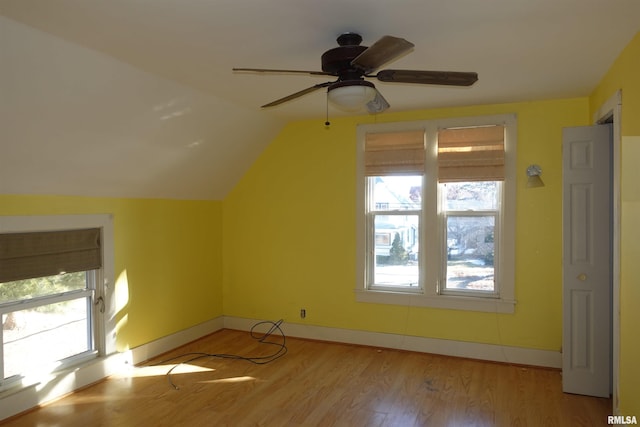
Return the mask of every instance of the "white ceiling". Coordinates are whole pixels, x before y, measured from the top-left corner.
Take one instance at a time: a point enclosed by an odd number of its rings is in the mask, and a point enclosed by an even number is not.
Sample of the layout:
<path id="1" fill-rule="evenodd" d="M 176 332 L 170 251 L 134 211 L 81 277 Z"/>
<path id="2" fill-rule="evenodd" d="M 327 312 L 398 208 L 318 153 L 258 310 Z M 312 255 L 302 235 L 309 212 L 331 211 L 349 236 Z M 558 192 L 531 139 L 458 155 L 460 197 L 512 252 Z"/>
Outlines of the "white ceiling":
<path id="1" fill-rule="evenodd" d="M 417 46 L 413 51 L 387 67 L 397 68 L 478 72 L 480 81 L 468 88 L 423 86 L 374 82 L 394 111 L 583 96 L 589 95 L 622 49 L 640 29 L 640 0 L 368 0 L 152 0 L 0 0 L 0 67 L 2 130 L 0 164 L 0 193 L 65 194 L 127 197 L 157 197 L 199 199 L 222 199 L 287 120 L 324 116 L 326 99 L 320 90 L 279 107 L 263 110 L 258 106 L 328 79 L 303 75 L 265 75 L 232 73 L 232 67 L 320 70 L 320 54 L 336 45 L 335 38 L 346 31 L 359 32 L 368 46 L 385 34 L 406 38 Z M 331 116 L 343 114 L 331 109 Z"/>

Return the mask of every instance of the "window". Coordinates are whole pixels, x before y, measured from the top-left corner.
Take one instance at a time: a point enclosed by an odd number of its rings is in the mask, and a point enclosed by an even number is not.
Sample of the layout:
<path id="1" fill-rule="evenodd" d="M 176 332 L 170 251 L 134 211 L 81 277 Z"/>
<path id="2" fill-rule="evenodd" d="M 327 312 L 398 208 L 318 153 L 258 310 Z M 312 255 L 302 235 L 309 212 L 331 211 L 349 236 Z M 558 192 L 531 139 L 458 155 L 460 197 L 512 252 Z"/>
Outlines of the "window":
<path id="1" fill-rule="evenodd" d="M 496 267 L 495 262 L 496 252 L 500 253 L 495 237 L 499 230 L 500 219 L 501 181 L 471 181 L 440 184 L 439 193 L 443 200 L 442 207 L 443 229 L 445 234 L 446 250 L 446 260 L 444 267 L 442 293 L 495 296 L 498 294 L 495 278 Z"/>
<path id="2" fill-rule="evenodd" d="M 359 209 L 362 214 L 358 228 L 360 271 L 356 292 L 358 301 L 399 304 L 411 304 L 446 308 L 509 312 L 513 311 L 514 280 L 515 162 L 515 116 L 493 116 L 464 119 L 359 126 Z"/>
<path id="3" fill-rule="evenodd" d="M 26 374 L 41 370 L 52 371 L 65 366 L 70 360 L 95 355 L 92 328 L 92 287 L 95 282 L 93 270 L 31 279 L 0 283 L 0 309 L 2 313 L 2 362 L 0 366 L 3 381 L 11 382 L 20 378 Z"/>
<path id="4" fill-rule="evenodd" d="M 26 376 L 35 377 L 73 366 L 107 353 L 103 315 L 106 305 L 104 248 L 105 227 L 58 229 L 62 224 L 45 231 L 25 231 L 19 228 L 11 230 L 18 222 L 19 217 L 4 217 L 1 225 L 5 225 L 0 236 L 0 310 L 2 325 L 0 332 L 0 389 L 20 383 Z M 112 262 L 107 256 L 107 265 Z"/>
<path id="5" fill-rule="evenodd" d="M 370 264 L 373 269 L 370 273 L 372 288 L 384 289 L 383 288 L 407 287 L 418 290 L 419 286 L 419 237 L 421 206 L 420 197 L 413 199 L 409 196 L 412 188 L 418 190 L 421 186 L 422 176 L 377 176 L 371 178 L 372 201 L 376 207 L 369 211 L 368 220 L 372 225 L 373 243 L 373 254 Z"/>

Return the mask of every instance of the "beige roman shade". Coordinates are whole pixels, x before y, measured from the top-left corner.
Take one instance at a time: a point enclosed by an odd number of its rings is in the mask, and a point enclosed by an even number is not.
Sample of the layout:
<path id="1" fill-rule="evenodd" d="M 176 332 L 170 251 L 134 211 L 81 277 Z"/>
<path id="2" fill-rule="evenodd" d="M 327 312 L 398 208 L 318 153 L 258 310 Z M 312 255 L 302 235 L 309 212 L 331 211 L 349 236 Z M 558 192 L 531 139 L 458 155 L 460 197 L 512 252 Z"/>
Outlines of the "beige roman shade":
<path id="1" fill-rule="evenodd" d="M 489 126 L 483 127 L 442 129 L 438 133 L 438 182 L 475 181 L 485 181 L 504 180 L 505 173 L 504 168 L 505 159 L 504 142 L 504 126 Z"/>
<path id="2" fill-rule="evenodd" d="M 0 283 L 18 280 L 54 275 L 64 272 L 73 272 L 91 270 L 101 268 L 102 260 L 100 244 L 100 228 L 87 229 L 57 231 L 14 233 L 0 234 Z"/>
<path id="3" fill-rule="evenodd" d="M 411 174 L 420 175 L 424 173 L 425 140 L 423 130 L 411 131 L 385 133 L 367 133 L 365 139 L 365 174 L 368 176 L 379 176 L 405 174 Z"/>

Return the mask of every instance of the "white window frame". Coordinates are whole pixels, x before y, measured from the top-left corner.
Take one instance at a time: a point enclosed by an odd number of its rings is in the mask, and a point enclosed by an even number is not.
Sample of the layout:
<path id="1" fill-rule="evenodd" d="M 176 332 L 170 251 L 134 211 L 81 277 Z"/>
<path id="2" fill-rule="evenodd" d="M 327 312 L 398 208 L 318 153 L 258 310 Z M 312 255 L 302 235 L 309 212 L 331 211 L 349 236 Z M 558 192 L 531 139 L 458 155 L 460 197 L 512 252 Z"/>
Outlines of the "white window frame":
<path id="1" fill-rule="evenodd" d="M 358 125 L 357 131 L 357 204 L 356 208 L 357 268 L 355 295 L 358 302 L 491 312 L 510 313 L 515 312 L 515 233 L 517 118 L 516 114 L 506 114 L 417 121 Z M 442 266 L 446 259 L 443 226 L 438 206 L 437 159 L 437 135 L 439 129 L 461 127 L 484 126 L 489 125 L 505 125 L 505 179 L 502 185 L 502 202 L 498 237 L 499 253 L 496 263 L 499 267 L 496 282 L 497 294 L 491 296 L 468 293 L 440 292 Z M 368 232 L 366 203 L 367 181 L 364 170 L 364 153 L 366 133 L 402 132 L 423 129 L 426 137 L 425 164 L 423 195 L 423 210 L 420 224 L 422 234 L 420 243 L 421 269 L 419 289 L 376 289 L 367 286 L 367 246 Z M 437 241 L 437 246 L 429 245 L 428 241 Z"/>
<path id="2" fill-rule="evenodd" d="M 96 358 L 107 356 L 116 352 L 115 333 L 115 308 L 113 295 L 115 282 L 114 277 L 114 259 L 113 216 L 108 214 L 97 214 L 93 215 L 64 215 L 42 216 L 0 216 L 0 233 L 35 232 L 70 230 L 76 229 L 97 228 L 101 229 L 102 268 L 88 272 L 87 279 L 90 289 L 79 292 L 74 290 L 71 294 L 81 294 L 93 293 L 93 302 L 100 299 L 100 304 L 93 305 L 91 309 L 91 316 L 94 350 L 67 358 L 64 364 L 58 367 L 54 373 L 77 366 Z M 18 381 L 0 380 L 0 391 L 6 388 L 27 387 L 34 383 L 39 382 L 39 378 L 26 377 Z M 30 304 L 19 303 L 22 308 Z"/>

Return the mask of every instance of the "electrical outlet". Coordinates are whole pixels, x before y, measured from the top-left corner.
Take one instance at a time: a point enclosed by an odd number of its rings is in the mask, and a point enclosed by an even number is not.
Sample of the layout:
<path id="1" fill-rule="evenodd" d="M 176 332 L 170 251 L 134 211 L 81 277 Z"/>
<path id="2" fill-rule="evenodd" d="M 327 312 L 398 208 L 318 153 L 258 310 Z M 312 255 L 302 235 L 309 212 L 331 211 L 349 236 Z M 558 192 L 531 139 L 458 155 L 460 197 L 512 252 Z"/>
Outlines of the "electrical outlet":
<path id="1" fill-rule="evenodd" d="M 304 308 L 300 310 L 300 316 L 303 320 L 306 316 L 306 311 Z"/>

